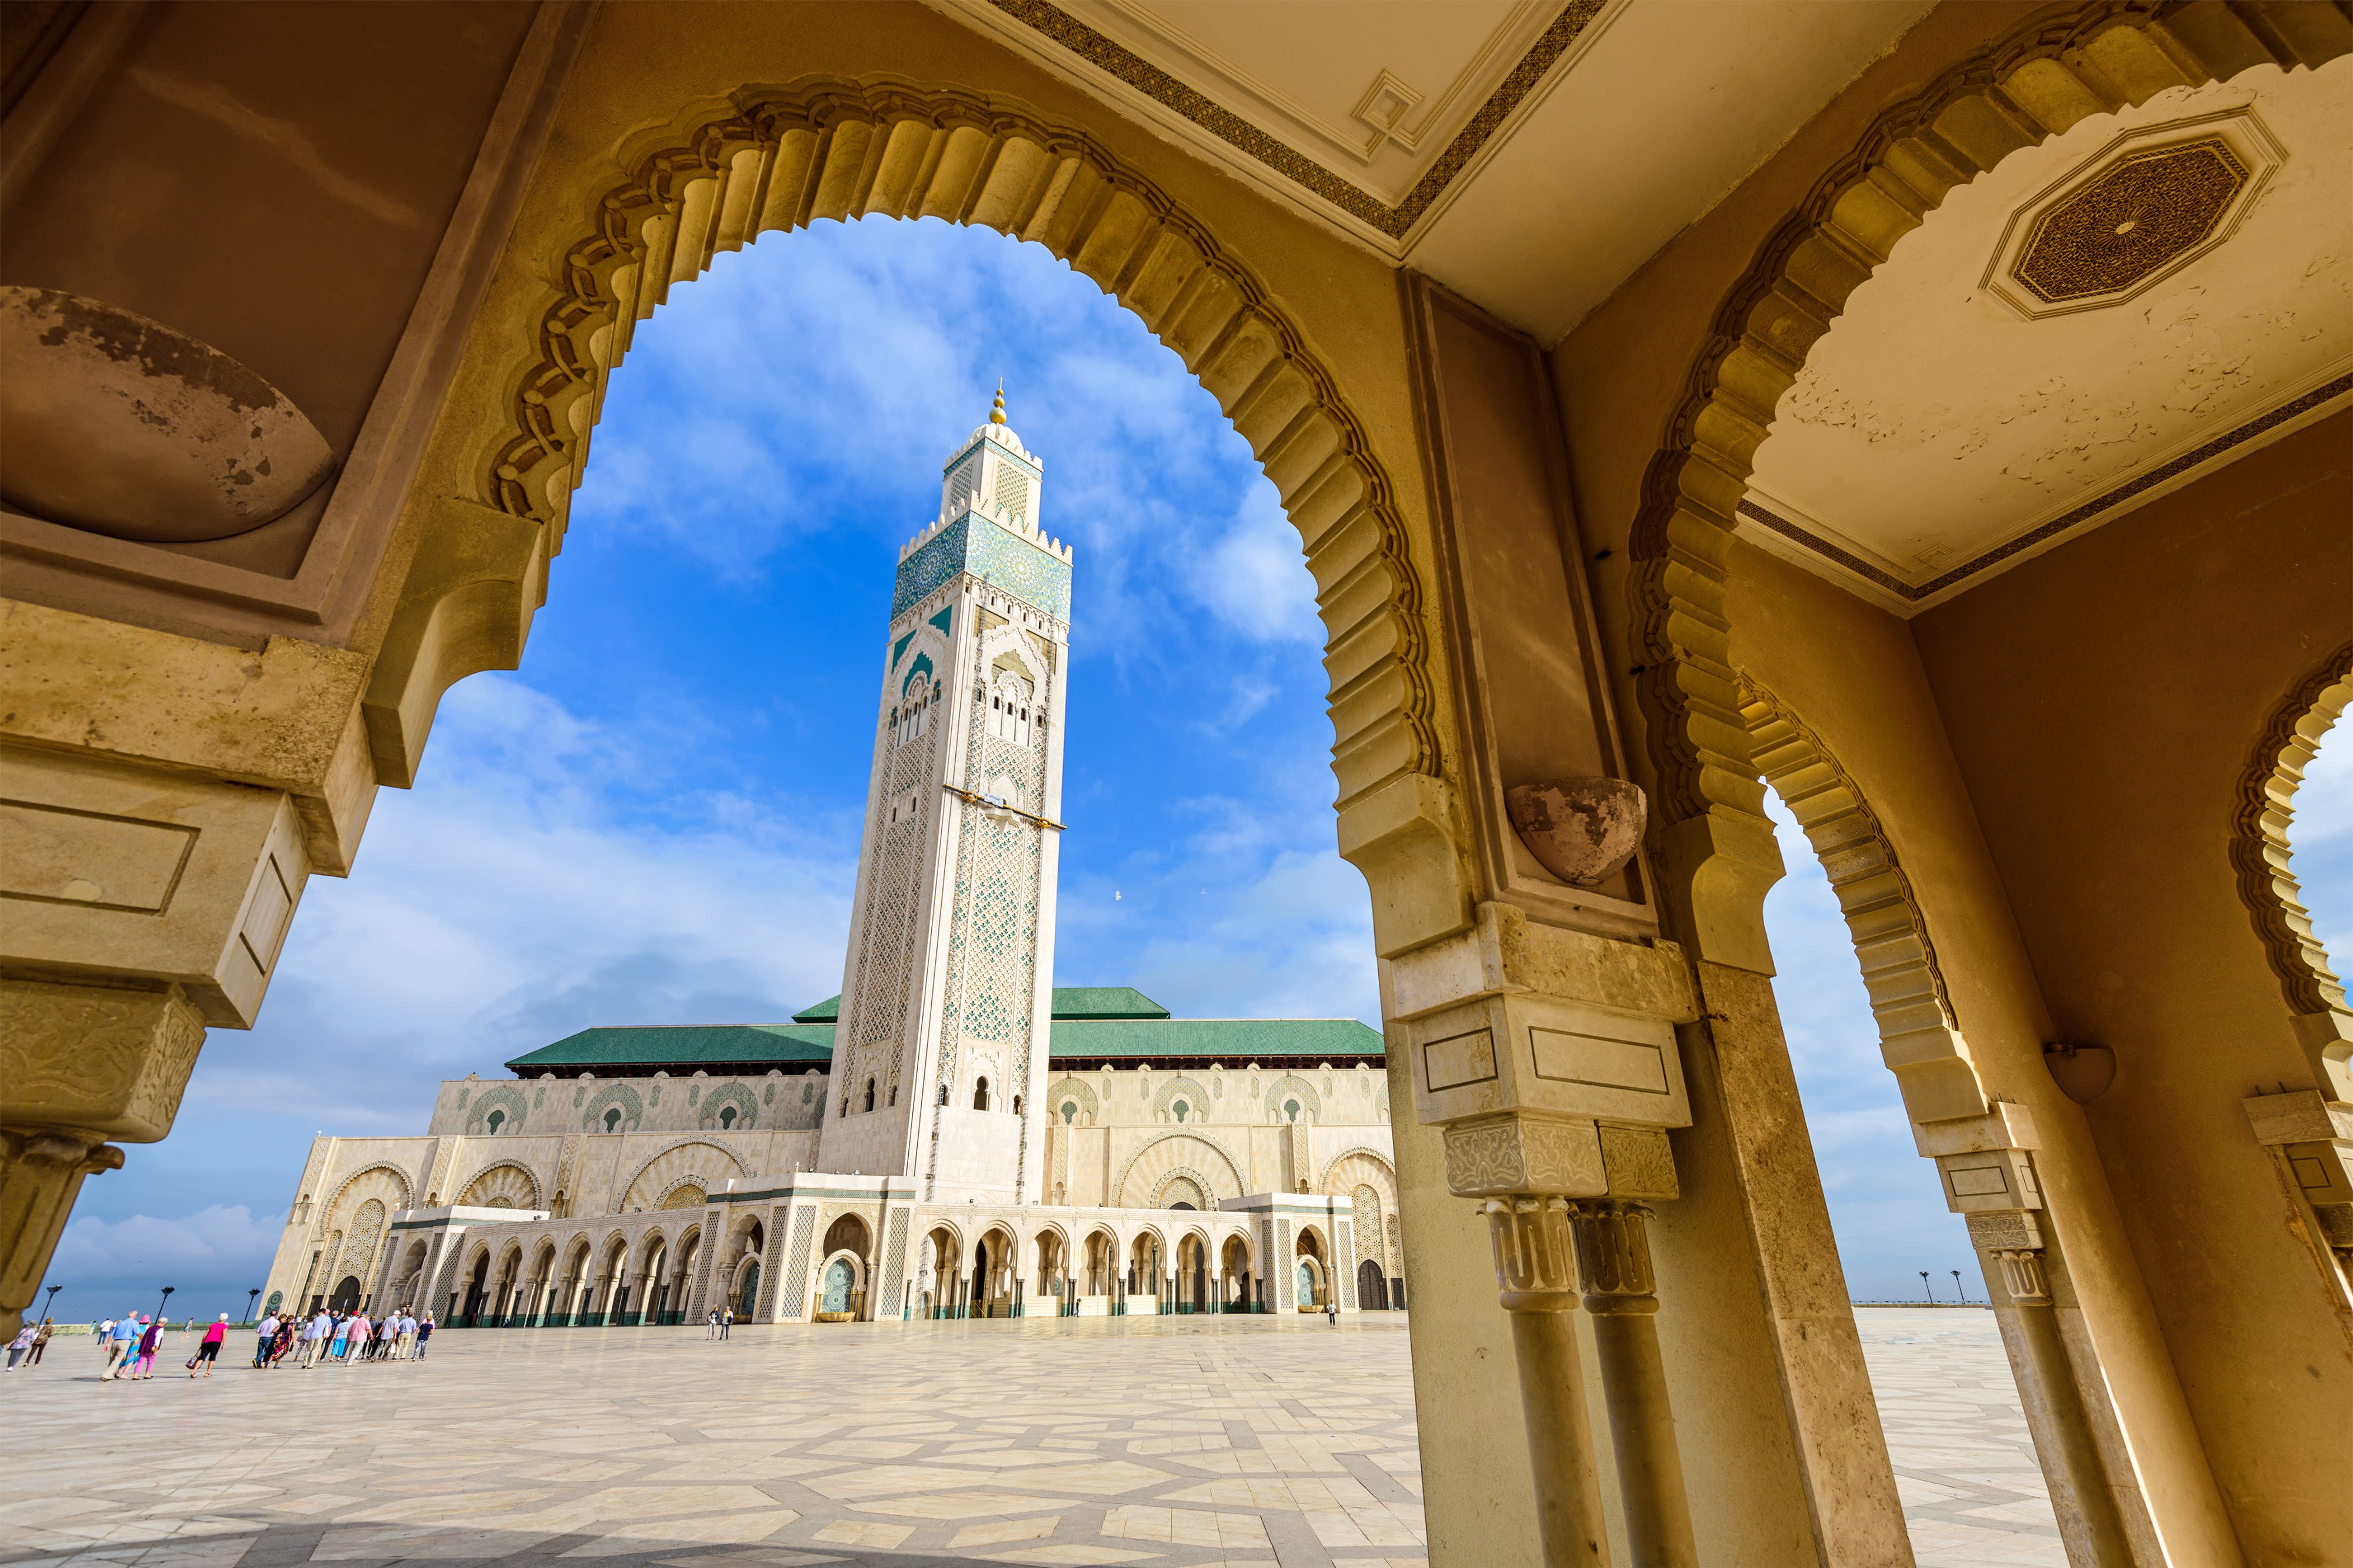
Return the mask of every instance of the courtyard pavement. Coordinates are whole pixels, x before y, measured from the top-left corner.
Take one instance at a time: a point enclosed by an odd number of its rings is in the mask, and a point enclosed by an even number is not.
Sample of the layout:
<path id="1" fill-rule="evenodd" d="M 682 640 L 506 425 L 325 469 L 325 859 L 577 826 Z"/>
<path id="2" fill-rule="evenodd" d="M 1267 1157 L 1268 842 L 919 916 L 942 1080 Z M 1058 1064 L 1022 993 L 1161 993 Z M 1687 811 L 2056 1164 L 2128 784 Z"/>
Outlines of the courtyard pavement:
<path id="1" fill-rule="evenodd" d="M 100 1384 L 89 1341 L 57 1341 L 46 1366 L 0 1378 L 0 1563 L 82 1568 L 279 1568 L 478 1560 L 615 1568 L 798 1568 L 802 1564 L 1252 1564 L 1259 1568 L 1424 1568 L 1421 1488 L 1403 1318 L 1370 1314 L 1338 1327 L 1239 1318 L 1082 1320 L 742 1330 L 723 1344 L 694 1328 L 444 1332 L 426 1362 L 256 1373 L 238 1363 L 240 1334 L 211 1381 L 190 1383 L 169 1351 L 151 1384 Z M 1859 1315 L 1921 1561 L 1928 1568 L 2063 1563 L 1989 1313 L 1865 1310 Z"/>

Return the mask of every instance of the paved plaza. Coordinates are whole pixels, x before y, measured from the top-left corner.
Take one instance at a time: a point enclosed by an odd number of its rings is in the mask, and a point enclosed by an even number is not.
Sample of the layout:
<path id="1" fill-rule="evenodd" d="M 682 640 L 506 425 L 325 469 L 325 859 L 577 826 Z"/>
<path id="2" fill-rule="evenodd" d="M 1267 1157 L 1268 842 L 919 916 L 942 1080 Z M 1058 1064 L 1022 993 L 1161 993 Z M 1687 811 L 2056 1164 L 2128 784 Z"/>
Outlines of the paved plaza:
<path id="1" fill-rule="evenodd" d="M 152 1384 L 102 1384 L 88 1342 L 58 1341 L 44 1368 L 0 1379 L 8 1460 L 0 1471 L 0 1563 L 58 1568 L 276 1568 L 300 1563 L 610 1559 L 614 1568 L 786 1568 L 827 1563 L 892 1568 L 971 1563 L 1420 1568 L 1426 1559 L 1404 1320 L 1370 1314 L 1339 1326 L 1238 1318 L 1072 1320 L 745 1329 L 723 1344 L 694 1328 L 445 1332 L 426 1362 L 254 1373 L 230 1358 L 211 1382 L 190 1384 L 169 1353 Z M 1867 1309 L 1859 1314 L 1923 1565 L 2064 1564 L 1989 1313 Z"/>

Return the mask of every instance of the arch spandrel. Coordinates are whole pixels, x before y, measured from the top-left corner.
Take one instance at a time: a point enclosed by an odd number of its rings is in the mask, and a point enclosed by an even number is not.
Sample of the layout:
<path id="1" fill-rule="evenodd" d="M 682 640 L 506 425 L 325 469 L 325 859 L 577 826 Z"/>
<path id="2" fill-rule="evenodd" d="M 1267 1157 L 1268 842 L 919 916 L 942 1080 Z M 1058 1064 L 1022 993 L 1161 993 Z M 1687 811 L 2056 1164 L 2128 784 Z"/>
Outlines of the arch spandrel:
<path id="1" fill-rule="evenodd" d="M 474 383 L 505 389 L 472 420 L 450 419 L 432 468 L 451 478 L 456 442 L 470 447 L 471 479 L 411 522 L 448 547 L 417 557 L 393 613 L 364 707 L 381 778 L 408 784 L 441 691 L 469 672 L 513 666 L 564 530 L 607 380 L 641 321 L 721 251 L 824 218 L 931 217 L 988 227 L 1043 245 L 1135 313 L 1217 399 L 1276 488 L 1301 537 L 1326 632 L 1335 764 L 1343 810 L 1387 795 L 1352 839 L 1382 914 L 1446 930 L 1461 925 L 1459 878 L 1450 856 L 1398 854 L 1400 833 L 1421 852 L 1450 833 L 1423 578 L 1394 485 L 1329 369 L 1254 272 L 1220 246 L 1207 226 L 1081 129 L 1047 121 L 1014 99 L 871 75 L 806 79 L 786 87 L 747 89 L 625 139 L 608 160 L 559 162 L 526 201 L 519 230 L 534 243 L 512 247 L 468 351 Z M 1380 879 L 1414 878 L 1410 894 L 1382 902 Z M 576 215 L 568 229 L 549 213 L 567 203 Z M 528 264 L 542 281 L 529 290 L 516 272 Z"/>
<path id="2" fill-rule="evenodd" d="M 1653 775 L 1653 809 L 1670 889 L 1697 955 L 1769 972 L 1760 936 L 1762 897 L 1779 875 L 1732 659 L 1725 590 L 1735 513 L 1779 401 L 1852 293 L 1953 189 L 2091 116 L 2140 104 L 2168 88 L 2200 85 L 2259 67 L 2316 67 L 2353 48 L 2353 30 L 2332 7 L 2327 24 L 2284 30 L 2245 7 L 2105 1 L 2056 18 L 2038 18 L 1885 112 L 1770 235 L 1720 305 L 1646 478 L 1630 542 L 1634 566 L 1628 581 L 1637 697 Z"/>

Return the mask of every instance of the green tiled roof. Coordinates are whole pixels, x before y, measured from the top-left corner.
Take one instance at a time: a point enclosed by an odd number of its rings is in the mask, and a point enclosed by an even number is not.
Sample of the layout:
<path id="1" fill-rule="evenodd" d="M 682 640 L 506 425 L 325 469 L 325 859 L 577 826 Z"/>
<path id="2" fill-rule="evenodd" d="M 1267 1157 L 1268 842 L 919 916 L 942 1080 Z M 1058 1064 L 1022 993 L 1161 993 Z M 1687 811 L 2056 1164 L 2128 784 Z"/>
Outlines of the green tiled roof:
<path id="1" fill-rule="evenodd" d="M 1382 1034 L 1355 1019 L 1175 1019 L 1163 1015 L 1145 1016 L 1094 1016 L 1057 1019 L 1051 1026 L 1050 1058 L 1056 1065 L 1105 1061 L 1291 1061 L 1339 1058 L 1381 1059 L 1384 1048 Z M 828 1022 L 786 1025 L 655 1026 L 590 1028 L 507 1062 L 508 1068 L 527 1075 L 552 1072 L 572 1077 L 577 1069 L 687 1070 L 698 1068 L 764 1070 L 772 1066 L 830 1065 L 835 1027 Z M 1078 994 L 1144 1000 L 1124 987 Z"/>
<path id="2" fill-rule="evenodd" d="M 608 1066 L 704 1066 L 830 1062 L 834 1030 L 830 1025 L 612 1026 L 586 1029 L 507 1062 L 509 1069 Z"/>
<path id="3" fill-rule="evenodd" d="M 1131 986 L 1106 987 L 1055 987 L 1052 993 L 1052 1018 L 1057 1019 L 1168 1019 L 1169 1011 Z M 795 1022 L 803 1024 L 838 1023 L 840 999 L 838 994 L 793 1015 Z"/>
<path id="4" fill-rule="evenodd" d="M 1155 1019 L 1057 1019 L 1051 1026 L 1050 1057 L 1054 1061 L 1139 1058 L 1261 1059 L 1342 1057 L 1379 1058 L 1385 1051 L 1382 1034 L 1356 1019 L 1176 1019 L 1165 1017 Z"/>

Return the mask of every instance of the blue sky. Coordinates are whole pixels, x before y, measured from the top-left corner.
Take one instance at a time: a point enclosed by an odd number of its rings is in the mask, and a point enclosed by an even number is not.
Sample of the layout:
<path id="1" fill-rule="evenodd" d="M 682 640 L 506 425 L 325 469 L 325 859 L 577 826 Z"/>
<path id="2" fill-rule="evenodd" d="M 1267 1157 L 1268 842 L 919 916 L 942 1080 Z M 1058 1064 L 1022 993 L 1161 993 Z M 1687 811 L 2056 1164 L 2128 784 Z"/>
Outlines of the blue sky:
<path id="1" fill-rule="evenodd" d="M 1011 423 L 1046 464 L 1041 522 L 1077 549 L 1057 976 L 1063 984 L 1131 984 L 1192 1016 L 1354 1016 L 1378 1022 L 1365 885 L 1335 853 L 1319 626 L 1294 532 L 1216 405 L 1136 321 L 1041 249 L 985 231 L 874 220 L 769 237 L 672 296 L 617 375 L 522 671 L 473 677 L 446 697 L 415 790 L 383 793 L 350 880 L 312 879 L 258 1028 L 212 1033 L 172 1137 L 88 1184 L 50 1276 L 63 1317 L 121 1311 L 175 1284 L 173 1311 L 238 1310 L 264 1277 L 311 1135 L 419 1132 L 437 1086 L 593 1024 L 772 1020 L 837 991 L 896 548 L 936 510 L 940 468 L 1005 384 Z M 1852 1292 L 1863 1299 L 1916 1295 L 1926 1268 L 1949 1300 L 1957 1267 L 1982 1300 L 1963 1234 L 1911 1144 L 1834 900 L 1808 847 L 1778 814 L 1790 875 L 1767 900 L 1781 1004 Z M 2299 864 L 2327 927 L 2353 937 L 2333 895 L 2353 884 L 2353 795 L 2336 747 L 2298 824 Z"/>

